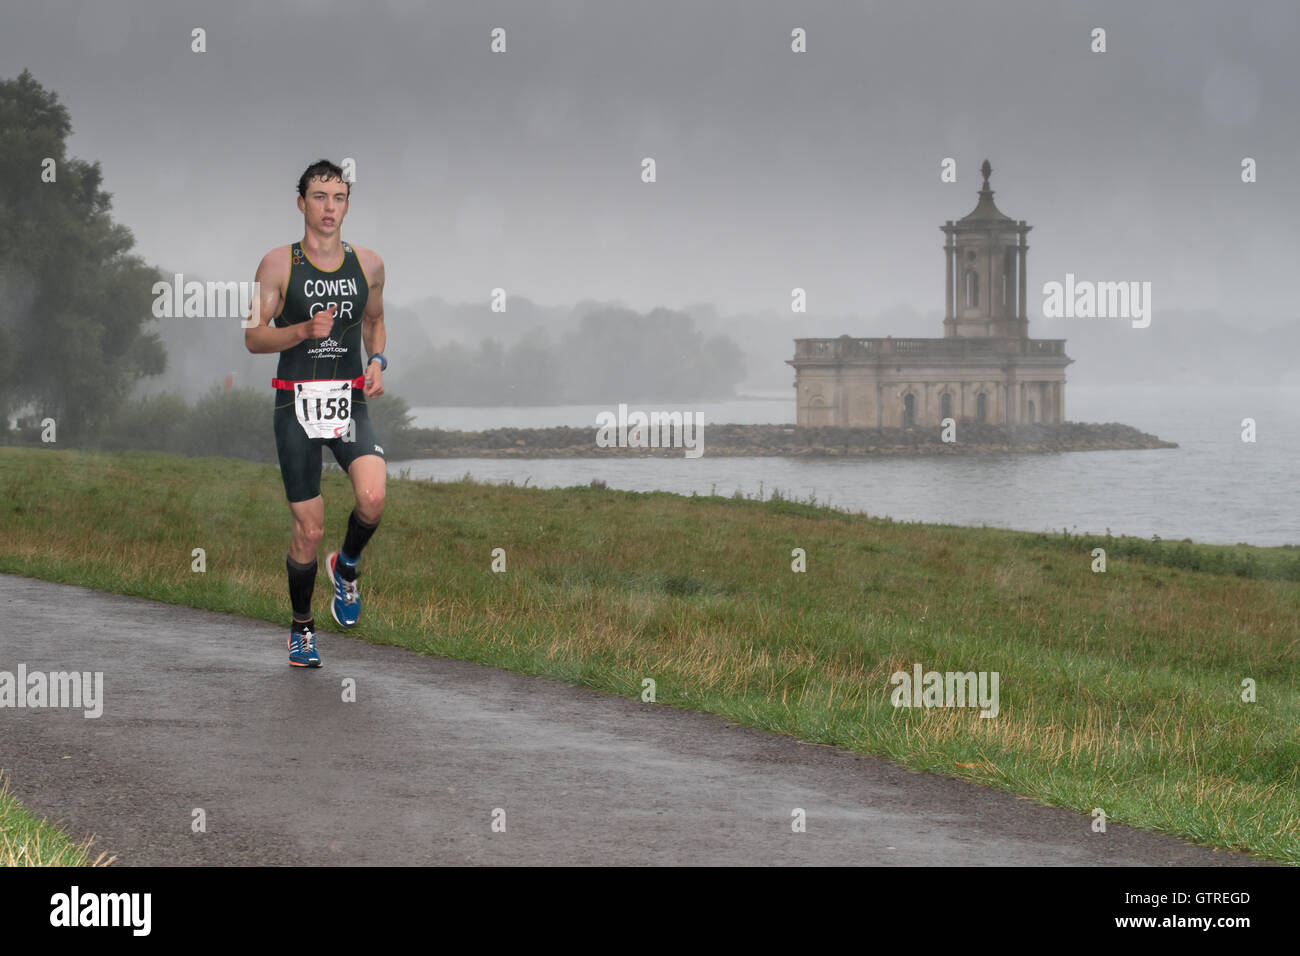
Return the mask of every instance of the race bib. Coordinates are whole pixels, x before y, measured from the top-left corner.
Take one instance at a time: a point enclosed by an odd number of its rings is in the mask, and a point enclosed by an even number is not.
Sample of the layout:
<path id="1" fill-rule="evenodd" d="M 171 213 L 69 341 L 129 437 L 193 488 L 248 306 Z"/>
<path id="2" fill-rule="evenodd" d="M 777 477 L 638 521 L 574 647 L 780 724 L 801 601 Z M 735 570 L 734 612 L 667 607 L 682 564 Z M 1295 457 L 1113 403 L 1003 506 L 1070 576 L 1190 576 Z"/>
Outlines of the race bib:
<path id="1" fill-rule="evenodd" d="M 351 415 L 352 380 L 323 380 L 319 381 L 302 381 L 294 383 L 296 416 L 308 437 L 329 439 L 341 437 L 348 431 Z"/>

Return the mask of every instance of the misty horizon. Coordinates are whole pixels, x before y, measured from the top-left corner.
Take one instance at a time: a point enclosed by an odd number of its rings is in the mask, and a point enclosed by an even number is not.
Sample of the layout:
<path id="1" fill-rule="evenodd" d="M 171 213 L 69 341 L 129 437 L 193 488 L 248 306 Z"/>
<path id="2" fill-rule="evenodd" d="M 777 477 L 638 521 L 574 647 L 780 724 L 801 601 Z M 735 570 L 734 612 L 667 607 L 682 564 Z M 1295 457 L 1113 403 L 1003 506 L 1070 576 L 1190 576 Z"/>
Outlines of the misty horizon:
<path id="1" fill-rule="evenodd" d="M 391 304 L 409 305 L 437 294 L 449 302 L 485 302 L 495 286 L 544 305 L 619 301 L 638 311 L 712 304 L 720 313 L 786 313 L 792 287 L 806 288 L 810 313 L 869 316 L 890 308 L 942 309 L 942 224 L 973 209 L 985 157 L 1000 209 L 1030 223 L 1030 320 L 1041 321 L 1042 284 L 1066 276 L 1154 283 L 1156 310 L 1201 309 L 1279 319 L 1292 314 L 1283 281 L 1298 232 L 1290 214 L 1300 193 L 1285 164 L 1297 151 L 1298 89 L 1290 50 L 1300 16 L 1292 5 L 1098 4 L 1083 10 L 1049 10 L 1022 2 L 961 6 L 922 4 L 844 10 L 833 4 L 617 7 L 571 2 L 425 10 L 421 4 L 395 1 L 363 14 L 343 5 L 226 6 L 107 2 L 13 9 L 0 43 L 7 76 L 28 68 L 73 114 L 72 154 L 101 163 L 117 220 L 134 230 L 138 254 L 161 269 L 225 281 L 250 279 L 263 252 L 302 235 L 293 186 L 303 167 L 321 156 L 356 159 L 357 182 L 343 237 L 378 250 L 388 264 Z M 334 90 L 311 96 L 298 85 L 320 59 L 333 63 Z M 1239 163 L 1247 155 L 1259 163 L 1259 182 L 1242 184 Z M 1089 30 L 1107 28 L 1108 52 L 1089 52 Z M 507 53 L 489 53 L 489 30 L 507 30 Z M 190 29 L 207 30 L 207 53 L 191 53 Z M 790 52 L 790 31 L 806 29 L 808 53 Z M 658 182 L 640 182 L 640 161 L 655 157 Z M 939 163 L 957 161 L 957 183 L 940 183 Z"/>

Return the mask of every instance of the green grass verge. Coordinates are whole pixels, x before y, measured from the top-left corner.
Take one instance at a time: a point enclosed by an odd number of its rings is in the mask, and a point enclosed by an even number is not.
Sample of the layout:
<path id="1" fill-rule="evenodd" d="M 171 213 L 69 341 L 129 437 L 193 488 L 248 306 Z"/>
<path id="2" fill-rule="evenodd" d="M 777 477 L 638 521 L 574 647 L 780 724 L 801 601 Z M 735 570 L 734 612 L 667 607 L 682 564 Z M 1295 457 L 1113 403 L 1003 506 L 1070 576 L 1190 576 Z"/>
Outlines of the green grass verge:
<path id="1" fill-rule="evenodd" d="M 10 792 L 8 778 L 0 782 L 0 866 L 83 866 L 92 865 L 88 855 L 90 841 L 80 844 L 75 844 L 62 829 L 28 812 Z M 106 865 L 111 862 L 101 854 L 94 865 Z"/>
<path id="2" fill-rule="evenodd" d="M 794 503 L 575 488 L 558 490 L 393 480 L 383 523 L 364 555 L 362 638 L 640 698 L 643 678 L 655 680 L 658 703 L 713 712 L 740 723 L 895 759 L 909 767 L 961 777 L 1087 813 L 1100 806 L 1111 820 L 1300 864 L 1300 587 L 1300 549 L 1232 547 L 899 523 Z M 277 469 L 243 462 L 142 453 L 0 448 L 0 570 L 288 624 L 284 560 L 290 524 Z M 972 708 L 893 708 L 889 675 L 920 662 L 927 671 L 998 671 L 1001 713 L 987 720 Z M 325 474 L 326 552 L 342 540 L 352 495 L 345 475 Z M 330 623 L 323 576 L 316 591 L 317 621 Z M 1107 548 L 1107 572 L 1092 572 L 1094 546 Z M 807 552 L 807 573 L 790 570 L 795 547 Z M 191 571 L 194 548 L 206 550 L 206 572 Z M 490 570 L 495 548 L 505 549 L 507 572 Z M 1257 700 L 1242 701 L 1245 680 L 1254 681 Z"/>

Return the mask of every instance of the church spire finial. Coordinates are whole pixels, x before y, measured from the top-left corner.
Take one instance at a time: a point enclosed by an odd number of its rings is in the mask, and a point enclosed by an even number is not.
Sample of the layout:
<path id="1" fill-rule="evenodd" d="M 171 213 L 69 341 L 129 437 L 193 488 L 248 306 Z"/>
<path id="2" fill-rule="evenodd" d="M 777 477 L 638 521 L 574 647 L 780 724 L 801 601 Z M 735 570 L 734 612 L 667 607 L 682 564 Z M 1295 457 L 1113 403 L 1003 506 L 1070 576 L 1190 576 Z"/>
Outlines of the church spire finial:
<path id="1" fill-rule="evenodd" d="M 984 179 L 982 190 L 989 190 L 989 182 L 988 182 L 992 169 L 991 165 L 988 159 L 985 159 L 980 169 Z"/>

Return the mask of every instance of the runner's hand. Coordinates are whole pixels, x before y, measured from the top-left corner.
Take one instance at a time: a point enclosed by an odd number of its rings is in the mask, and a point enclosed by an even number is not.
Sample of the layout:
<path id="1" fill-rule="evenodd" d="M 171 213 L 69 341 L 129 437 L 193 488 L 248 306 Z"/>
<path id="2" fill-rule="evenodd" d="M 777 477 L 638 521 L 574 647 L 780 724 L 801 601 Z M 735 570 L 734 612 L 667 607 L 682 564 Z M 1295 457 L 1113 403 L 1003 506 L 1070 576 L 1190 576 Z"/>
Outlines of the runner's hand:
<path id="1" fill-rule="evenodd" d="M 384 393 L 382 382 L 382 371 L 379 362 L 373 362 L 368 364 L 366 371 L 365 385 L 363 393 L 367 398 L 378 396 Z"/>
<path id="2" fill-rule="evenodd" d="M 329 335 L 332 329 L 337 306 L 331 305 L 328 309 L 317 312 L 311 317 L 307 323 L 301 323 L 306 327 L 303 339 L 310 338 L 323 338 Z"/>

